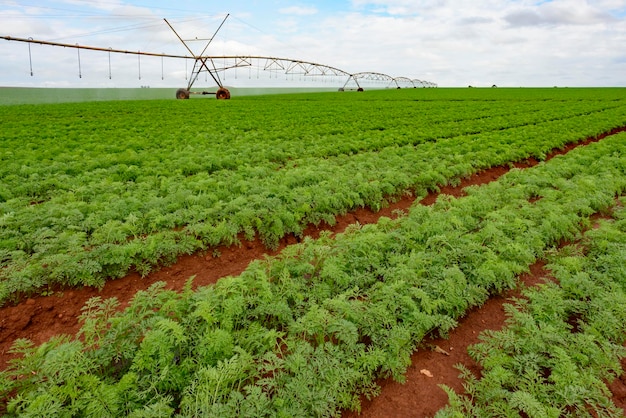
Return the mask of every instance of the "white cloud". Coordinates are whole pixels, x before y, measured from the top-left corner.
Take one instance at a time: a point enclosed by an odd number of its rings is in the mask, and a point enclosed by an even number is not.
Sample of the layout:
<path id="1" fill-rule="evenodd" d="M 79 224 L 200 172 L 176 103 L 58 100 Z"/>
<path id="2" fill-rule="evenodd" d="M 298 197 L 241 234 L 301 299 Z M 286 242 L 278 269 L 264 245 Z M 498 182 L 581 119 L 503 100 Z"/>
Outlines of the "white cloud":
<path id="1" fill-rule="evenodd" d="M 329 10 L 323 7 L 296 6 L 272 9 L 262 0 L 257 0 L 255 8 L 246 3 L 225 25 L 207 51 L 211 54 L 254 54 L 286 57 L 322 63 L 352 72 L 371 71 L 432 81 L 442 86 L 492 85 L 507 86 L 599 85 L 626 86 L 626 64 L 622 47 L 626 42 L 626 5 L 623 0 L 556 0 L 539 3 L 534 0 L 353 0 L 339 10 Z M 0 23 L 5 35 L 28 37 L 62 38 L 67 42 L 136 50 L 185 54 L 186 50 L 161 19 L 162 11 L 103 0 L 89 3 L 91 9 L 106 10 L 77 24 L 63 19 L 34 19 L 32 15 L 43 11 L 35 9 L 12 9 L 0 13 Z M 28 78 L 28 59 L 26 45 L 0 41 L 3 59 L 0 63 L 0 83 L 67 82 L 71 84 L 88 82 L 95 72 L 106 73 L 108 69 L 107 56 L 85 55 L 84 63 L 86 79 L 76 80 L 76 51 L 33 48 L 33 58 L 39 78 Z M 184 39 L 211 36 L 223 17 L 218 15 L 207 21 L 188 14 L 187 18 L 170 20 Z M 138 84 L 136 57 L 114 57 L 114 82 L 131 84 Z M 150 67 L 158 76 L 155 84 L 176 85 L 185 71 L 184 63 L 170 62 L 172 78 L 160 80 L 160 62 L 146 59 L 142 64 L 147 78 Z M 137 25 L 136 30 L 106 31 L 110 27 L 129 27 Z M 192 44 L 194 51 L 204 48 L 205 41 Z M 65 4 L 68 9 L 79 8 L 77 4 Z"/>
<path id="2" fill-rule="evenodd" d="M 489 85 L 493 84 L 517 86 L 585 85 L 626 85 L 624 62 L 616 58 L 626 35 L 626 26 L 623 18 L 619 19 L 614 11 L 625 7 L 623 2 L 601 1 L 557 0 L 537 5 L 536 1 L 500 1 L 478 0 L 467 2 L 456 1 L 354 0 L 353 4 L 360 12 L 360 23 L 353 25 L 350 20 L 344 29 L 338 20 L 330 25 L 338 29 L 334 35 L 353 51 L 351 58 L 360 60 L 366 55 L 367 61 L 378 63 L 386 71 L 396 74 L 415 72 L 417 77 L 425 73 L 441 85 Z M 366 14 L 367 6 L 386 10 L 386 14 Z M 362 36 L 364 27 L 368 27 L 367 36 Z M 528 19 L 515 22 L 515 17 Z M 516 15 L 521 11 L 526 11 L 527 15 Z"/>
<path id="3" fill-rule="evenodd" d="M 544 3 L 536 7 L 527 7 L 514 10 L 506 14 L 504 18 L 512 27 L 521 26 L 529 26 L 546 25 L 550 26 L 567 25 L 589 25 L 601 23 L 614 22 L 616 19 L 611 16 L 608 12 L 592 7 L 584 1 L 576 1 L 568 0 Z"/>

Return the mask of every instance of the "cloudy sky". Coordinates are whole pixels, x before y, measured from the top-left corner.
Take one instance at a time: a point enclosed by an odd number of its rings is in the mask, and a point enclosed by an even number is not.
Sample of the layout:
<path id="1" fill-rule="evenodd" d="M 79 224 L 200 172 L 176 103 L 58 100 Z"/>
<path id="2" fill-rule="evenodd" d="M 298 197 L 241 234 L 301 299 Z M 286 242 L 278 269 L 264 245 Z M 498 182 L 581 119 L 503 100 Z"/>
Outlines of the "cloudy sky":
<path id="1" fill-rule="evenodd" d="M 351 73 L 367 71 L 430 81 L 442 87 L 473 86 L 626 86 L 626 0 L 325 0 L 321 1 L 243 0 L 218 1 L 208 0 L 59 0 L 0 0 L 0 35 L 107 48 L 186 55 L 187 51 L 163 19 L 167 19 L 184 40 L 200 39 L 188 42 L 194 53 L 200 53 L 226 15 L 231 14 L 206 51 L 206 55 L 263 55 L 311 61 L 339 68 Z M 0 86 L 138 87 L 143 84 L 158 87 L 185 85 L 193 61 L 132 56 L 37 45 L 0 39 Z M 234 80 L 232 74 L 226 84 L 244 83 L 244 78 L 253 79 L 252 72 L 239 71 L 239 78 Z"/>

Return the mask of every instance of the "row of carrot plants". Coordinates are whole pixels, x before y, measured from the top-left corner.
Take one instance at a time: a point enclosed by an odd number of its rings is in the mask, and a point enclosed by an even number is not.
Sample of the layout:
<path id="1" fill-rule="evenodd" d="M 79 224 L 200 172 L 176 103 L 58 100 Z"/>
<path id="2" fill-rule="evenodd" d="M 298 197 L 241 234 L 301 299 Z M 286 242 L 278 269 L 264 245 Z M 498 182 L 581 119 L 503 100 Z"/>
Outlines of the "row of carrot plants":
<path id="1" fill-rule="evenodd" d="M 553 148 L 625 125 L 626 102 L 609 91 L 602 94 L 583 90 L 540 100 L 521 92 L 486 93 L 482 100 L 420 99 L 421 91 L 373 92 L 369 95 L 319 95 L 241 100 L 226 104 L 216 101 L 111 103 L 4 107 L 0 111 L 5 113 L 0 188 L 0 305 L 21 295 L 44 291 L 53 284 L 102 286 L 107 279 L 121 277 L 133 269 L 144 275 L 156 266 L 171 263 L 180 255 L 259 237 L 272 249 L 285 234 L 301 235 L 307 224 L 333 223 L 336 215 L 364 206 L 377 209 L 405 193 L 419 196 L 485 168 L 534 157 L 541 159 Z M 202 132 L 206 112 L 211 112 L 211 126 Z M 27 120 L 26 115 L 37 109 L 41 119 Z M 188 115 L 189 109 L 172 107 L 190 106 L 201 115 Z M 140 116 L 156 113 L 156 118 L 134 120 Z"/>
<path id="2" fill-rule="evenodd" d="M 0 375 L 0 389 L 9 416 L 154 416 L 334 416 L 344 409 L 360 409 L 360 395 L 370 397 L 378 394 L 377 378 L 391 377 L 402 382 L 411 354 L 427 335 L 446 334 L 471 306 L 480 305 L 492 294 L 514 286 L 517 276 L 563 241 L 578 238 L 594 213 L 607 211 L 626 190 L 626 134 L 622 133 L 578 149 L 527 170 L 513 170 L 490 185 L 469 187 L 467 196 L 459 199 L 443 196 L 432 206 L 414 205 L 407 214 L 395 220 L 383 218 L 377 224 L 353 227 L 333 239 L 327 235 L 285 248 L 281 255 L 252 263 L 241 276 L 222 279 L 217 284 L 193 291 L 190 286 L 182 293 L 164 290 L 162 283 L 137 294 L 127 309 L 117 313 L 117 300 L 94 298 L 84 307 L 81 330 L 76 337 L 56 337 L 39 347 L 26 340 L 17 341 L 13 350 L 22 356 Z"/>
<path id="3" fill-rule="evenodd" d="M 624 411 L 612 402 L 612 394 L 606 385 L 624 373 L 620 360 L 626 357 L 626 272 L 624 265 L 626 250 L 626 211 L 623 206 L 626 202 L 623 198 L 612 220 L 603 220 L 600 226 L 586 233 L 580 242 L 568 246 L 549 256 L 550 262 L 546 267 L 552 277 L 546 284 L 525 290 L 524 297 L 507 306 L 508 317 L 507 325 L 503 330 L 482 332 L 480 343 L 470 347 L 470 354 L 482 366 L 481 377 L 476 377 L 466 368 L 459 365 L 465 379 L 466 394 L 460 395 L 447 388 L 450 395 L 450 405 L 437 414 L 437 418 L 473 416 L 478 417 L 518 417 L 523 414 L 533 417 L 624 417 Z"/>

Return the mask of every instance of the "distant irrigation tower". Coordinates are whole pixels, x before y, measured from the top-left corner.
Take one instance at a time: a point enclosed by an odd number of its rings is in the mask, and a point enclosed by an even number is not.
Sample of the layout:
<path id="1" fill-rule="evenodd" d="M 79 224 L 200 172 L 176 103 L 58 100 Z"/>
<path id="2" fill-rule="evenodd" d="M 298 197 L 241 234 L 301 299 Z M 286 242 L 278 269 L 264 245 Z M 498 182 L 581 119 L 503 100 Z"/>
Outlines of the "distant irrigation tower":
<path id="1" fill-rule="evenodd" d="M 187 40 L 183 39 L 167 19 L 163 19 L 191 55 L 182 55 L 134 51 L 46 41 L 29 38 L 22 38 L 7 36 L 1 36 L 0 38 L 10 41 L 24 42 L 29 44 L 30 75 L 33 76 L 32 61 L 30 44 L 37 44 L 78 49 L 78 56 L 79 76 L 81 76 L 80 50 L 89 50 L 109 53 L 109 79 L 110 77 L 110 53 L 125 54 L 138 56 L 139 69 L 141 65 L 140 57 L 145 56 L 191 60 L 193 63 L 187 86 L 176 90 L 176 99 L 189 99 L 191 95 L 212 95 L 221 100 L 230 99 L 231 93 L 224 85 L 223 80 L 227 70 L 247 69 L 249 75 L 254 70 L 257 74 L 261 71 L 278 76 L 314 79 L 319 79 L 324 77 L 345 78 L 345 82 L 339 91 L 351 90 L 364 91 L 364 84 L 372 83 L 389 88 L 427 88 L 438 87 L 432 82 L 402 77 L 394 77 L 386 74 L 375 72 L 363 72 L 353 73 L 327 65 L 294 59 L 265 56 L 244 56 L 238 55 L 224 56 L 204 55 L 211 43 L 230 15 L 226 15 L 211 38 L 205 39 L 207 43 L 199 54 L 194 52 L 190 46 L 190 41 L 196 41 L 200 39 Z M 191 90 L 202 74 L 210 76 L 217 86 L 216 92 Z"/>

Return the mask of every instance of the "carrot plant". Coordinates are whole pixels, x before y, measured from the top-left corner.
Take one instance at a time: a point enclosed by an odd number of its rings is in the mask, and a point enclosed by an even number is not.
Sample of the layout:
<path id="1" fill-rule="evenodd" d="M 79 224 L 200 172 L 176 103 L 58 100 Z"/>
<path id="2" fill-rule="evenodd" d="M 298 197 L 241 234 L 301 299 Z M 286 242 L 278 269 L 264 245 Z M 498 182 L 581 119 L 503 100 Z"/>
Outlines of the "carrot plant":
<path id="1" fill-rule="evenodd" d="M 469 349 L 470 354 L 483 368 L 479 379 L 466 368 L 459 366 L 465 381 L 466 394 L 460 395 L 444 386 L 450 397 L 450 406 L 439 412 L 437 417 L 460 416 L 518 416 L 522 413 L 531 416 L 593 416 L 622 417 L 624 411 L 613 404 L 606 382 L 615 379 L 623 372 L 620 361 L 626 354 L 626 314 L 623 308 L 626 303 L 626 272 L 624 268 L 624 255 L 626 251 L 626 231 L 625 212 L 621 206 L 612 221 L 602 221 L 600 227 L 586 233 L 579 243 L 569 245 L 549 256 L 550 262 L 546 267 L 553 277 L 544 284 L 524 291 L 524 298 L 506 306 L 508 317 L 506 327 L 500 331 L 484 331 L 480 337 L 482 341 Z"/>
<path id="2" fill-rule="evenodd" d="M 395 220 L 383 218 L 376 225 L 354 226 L 334 239 L 327 234 L 289 247 L 278 256 L 252 263 L 244 273 L 193 292 L 190 285 L 181 293 L 163 290 L 163 283 L 137 295 L 126 310 L 115 314 L 115 301 L 92 300 L 84 309 L 83 326 L 77 337 L 56 338 L 38 347 L 20 339 L 12 350 L 21 355 L 2 373 L 0 398 L 6 398 L 7 415 L 36 416 L 47 410 L 59 415 L 164 416 L 334 416 L 344 409 L 359 410 L 361 396 L 372 397 L 378 393 L 376 379 L 390 377 L 402 381 L 412 353 L 427 335 L 447 333 L 470 307 L 482 304 L 490 295 L 515 285 L 517 275 L 564 240 L 578 237 L 592 214 L 608 210 L 626 189 L 625 134 L 620 134 L 526 170 L 513 170 L 493 183 L 468 189 L 468 196 L 458 199 L 443 196 L 432 206 L 414 205 L 406 215 Z M 569 364 L 563 373 L 574 374 Z M 529 400 L 522 393 L 517 401 Z"/>
<path id="3" fill-rule="evenodd" d="M 437 91 L 384 91 L 358 95 L 322 94 L 241 98 L 228 104 L 205 101 L 188 102 L 185 106 L 169 101 L 0 106 L 2 129 L 0 147 L 0 304 L 54 286 L 102 286 L 107 279 L 121 277 L 133 269 L 145 275 L 156 267 L 173 262 L 179 255 L 237 243 L 258 237 L 271 249 L 287 234 L 301 235 L 307 224 L 334 223 L 335 216 L 363 206 L 379 209 L 405 193 L 418 196 L 486 168 L 534 157 L 542 159 L 551 149 L 625 125 L 625 102 L 619 90 L 510 90 L 474 92 L 442 89 Z"/>

